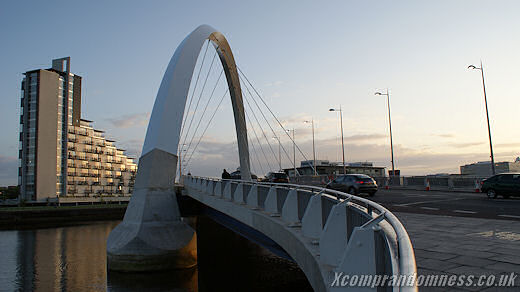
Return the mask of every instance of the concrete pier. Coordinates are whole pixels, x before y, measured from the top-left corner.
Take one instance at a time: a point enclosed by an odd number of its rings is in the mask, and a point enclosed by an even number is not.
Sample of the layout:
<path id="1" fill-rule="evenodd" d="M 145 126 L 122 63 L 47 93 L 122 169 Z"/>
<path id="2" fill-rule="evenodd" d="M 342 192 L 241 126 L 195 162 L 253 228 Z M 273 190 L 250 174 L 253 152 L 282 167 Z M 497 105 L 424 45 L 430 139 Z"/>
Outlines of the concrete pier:
<path id="1" fill-rule="evenodd" d="M 109 270 L 128 272 L 139 271 L 150 271 L 189 268 L 196 265 L 197 257 L 195 232 L 181 217 L 174 189 L 174 183 L 177 160 L 177 156 L 159 149 L 155 149 L 140 157 L 134 192 L 129 204 L 122 223 L 111 232 L 107 241 L 107 262 Z"/>

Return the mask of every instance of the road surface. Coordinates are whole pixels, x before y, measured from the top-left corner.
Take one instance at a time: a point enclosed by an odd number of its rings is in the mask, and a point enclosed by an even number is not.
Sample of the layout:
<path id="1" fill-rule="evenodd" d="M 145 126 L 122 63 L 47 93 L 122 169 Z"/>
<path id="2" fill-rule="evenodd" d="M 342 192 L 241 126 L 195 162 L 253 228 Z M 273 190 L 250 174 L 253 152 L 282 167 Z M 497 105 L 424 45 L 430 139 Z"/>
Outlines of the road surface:
<path id="1" fill-rule="evenodd" d="M 507 199 L 500 198 L 494 199 L 488 199 L 485 194 L 479 193 L 466 193 L 442 191 L 393 190 L 387 190 L 381 189 L 372 197 L 366 197 L 382 205 L 393 212 L 400 212 L 441 215 L 495 219 L 516 220 L 520 221 L 520 197 L 514 197 Z"/>

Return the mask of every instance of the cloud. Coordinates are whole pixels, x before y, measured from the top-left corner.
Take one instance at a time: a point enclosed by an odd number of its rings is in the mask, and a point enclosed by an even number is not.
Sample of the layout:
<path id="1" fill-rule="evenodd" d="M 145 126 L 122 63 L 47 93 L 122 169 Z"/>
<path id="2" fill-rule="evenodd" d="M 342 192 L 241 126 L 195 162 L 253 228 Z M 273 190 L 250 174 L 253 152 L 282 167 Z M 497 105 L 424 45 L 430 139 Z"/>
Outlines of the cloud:
<path id="1" fill-rule="evenodd" d="M 512 143 L 502 143 L 494 144 L 495 147 L 508 148 L 520 148 L 520 142 L 514 142 Z"/>
<path id="2" fill-rule="evenodd" d="M 444 138 L 453 138 L 456 136 L 453 134 L 445 133 L 447 134 L 433 134 L 431 135 L 436 136 Z"/>
<path id="3" fill-rule="evenodd" d="M 285 83 L 282 81 L 275 81 L 273 82 L 272 82 L 265 84 L 266 87 L 279 86 Z"/>
<path id="4" fill-rule="evenodd" d="M 121 146 L 121 148 L 125 149 L 125 155 L 126 155 L 133 158 L 139 158 L 141 155 L 142 148 L 144 141 L 144 139 L 129 139 L 131 140 L 127 140 L 118 142 Z"/>
<path id="5" fill-rule="evenodd" d="M 465 148 L 467 147 L 478 146 L 486 143 L 482 142 L 464 142 L 462 143 L 448 143 L 447 145 L 452 147 L 461 148 Z"/>
<path id="6" fill-rule="evenodd" d="M 4 186 L 11 185 L 17 185 L 18 181 L 18 157 L 0 155 L 0 185 Z"/>
<path id="7" fill-rule="evenodd" d="M 150 117 L 150 113 L 136 113 L 134 114 L 128 114 L 113 118 L 107 118 L 106 120 L 111 123 L 111 124 L 117 128 L 129 128 L 134 127 L 143 126 L 147 125 L 148 122 Z"/>

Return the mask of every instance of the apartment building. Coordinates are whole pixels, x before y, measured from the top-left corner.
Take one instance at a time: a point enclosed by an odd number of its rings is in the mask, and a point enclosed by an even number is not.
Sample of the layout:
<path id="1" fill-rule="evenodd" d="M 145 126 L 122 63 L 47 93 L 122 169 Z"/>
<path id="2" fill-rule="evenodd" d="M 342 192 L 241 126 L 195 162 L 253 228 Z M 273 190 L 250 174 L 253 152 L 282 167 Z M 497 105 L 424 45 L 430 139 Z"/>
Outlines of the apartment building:
<path id="1" fill-rule="evenodd" d="M 70 57 L 52 60 L 52 67 L 48 69 L 37 69 L 26 72 L 21 83 L 21 105 L 19 147 L 19 175 L 20 199 L 26 201 L 45 201 L 79 197 L 122 197 L 131 195 L 137 166 L 132 159 L 124 155 L 124 150 L 115 148 L 115 141 L 106 139 L 103 132 L 92 128 L 92 121 L 81 119 L 81 77 L 70 72 Z"/>

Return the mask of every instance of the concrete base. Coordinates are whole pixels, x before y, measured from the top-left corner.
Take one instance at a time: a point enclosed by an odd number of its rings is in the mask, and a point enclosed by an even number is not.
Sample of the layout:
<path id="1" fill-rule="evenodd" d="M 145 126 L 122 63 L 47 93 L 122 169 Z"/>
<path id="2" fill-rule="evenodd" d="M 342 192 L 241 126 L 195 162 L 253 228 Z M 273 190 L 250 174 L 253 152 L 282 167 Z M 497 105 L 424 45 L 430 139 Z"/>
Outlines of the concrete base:
<path id="1" fill-rule="evenodd" d="M 196 236 L 195 232 L 181 217 L 174 190 L 174 184 L 177 156 L 155 148 L 140 158 L 138 170 L 134 192 L 129 204 L 122 223 L 117 226 L 110 234 L 107 241 L 107 258 L 109 270 L 126 272 L 145 271 L 152 271 L 193 267 L 197 264 Z"/>

